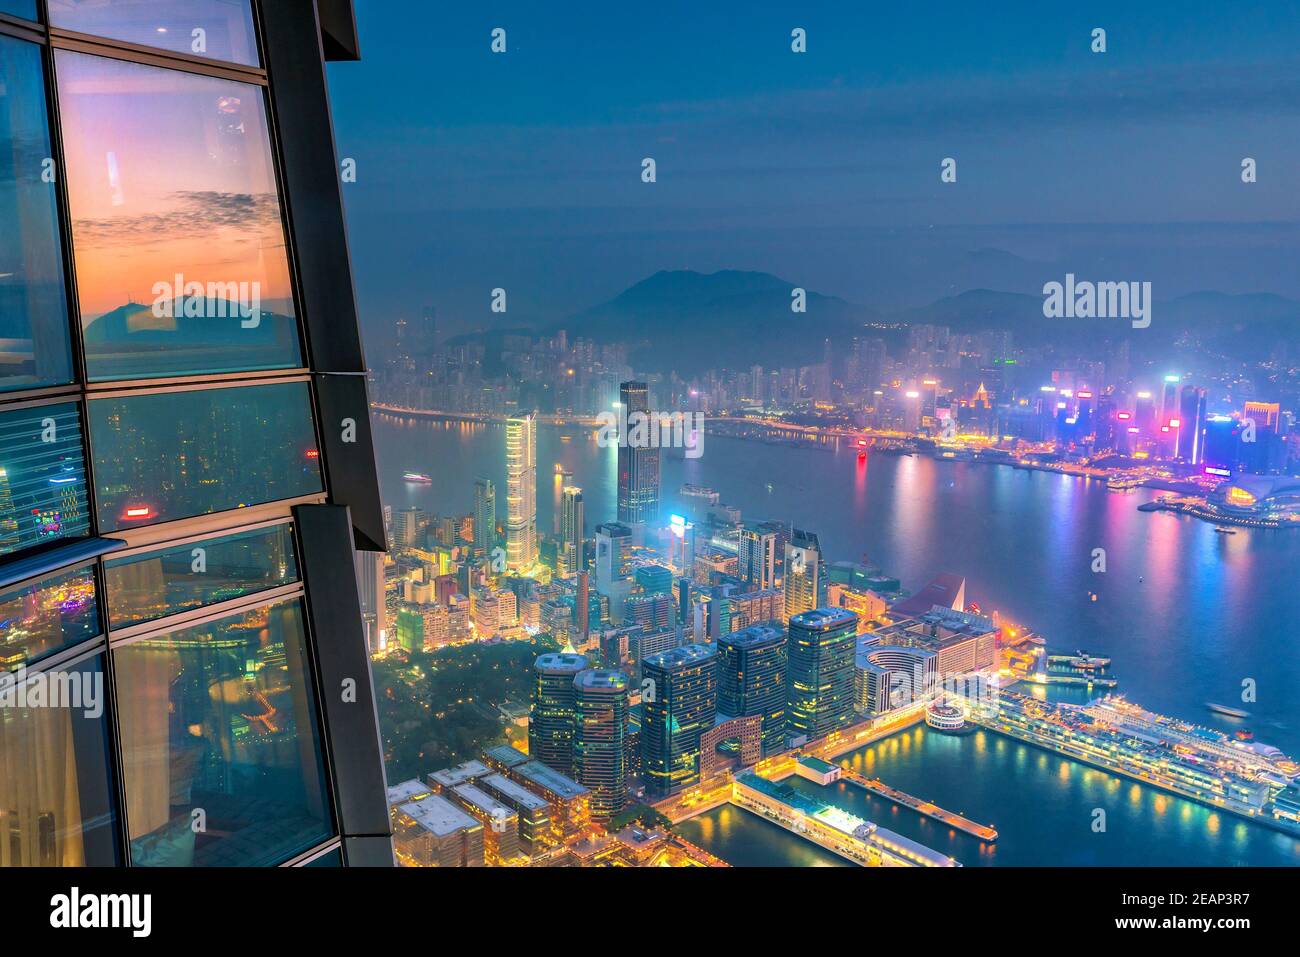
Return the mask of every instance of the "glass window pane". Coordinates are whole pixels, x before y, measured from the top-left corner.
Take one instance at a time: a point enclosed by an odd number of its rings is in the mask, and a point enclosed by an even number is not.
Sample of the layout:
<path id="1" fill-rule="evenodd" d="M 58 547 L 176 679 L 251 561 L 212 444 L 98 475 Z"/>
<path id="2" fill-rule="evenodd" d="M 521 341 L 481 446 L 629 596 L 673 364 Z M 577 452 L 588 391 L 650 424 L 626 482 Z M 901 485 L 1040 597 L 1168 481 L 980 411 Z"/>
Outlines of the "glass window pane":
<path id="1" fill-rule="evenodd" d="M 23 680 L 0 693 L 0 866 L 109 866 L 117 864 L 117 821 L 110 783 L 105 720 L 105 684 L 99 657 L 49 674 L 26 673 Z"/>
<path id="2" fill-rule="evenodd" d="M 197 55 L 233 63 L 257 66 L 259 60 L 249 0 L 49 0 L 49 14 L 51 26 L 189 55 Z"/>
<path id="3" fill-rule="evenodd" d="M 76 404 L 64 403 L 0 412 L 0 555 L 55 539 L 89 534 L 88 511 L 86 505 L 86 482 L 79 410 Z"/>
<path id="4" fill-rule="evenodd" d="M 36 0 L 0 0 L 0 13 L 4 13 L 30 20 L 37 20 Z"/>
<path id="5" fill-rule="evenodd" d="M 338 868 L 343 866 L 341 851 L 337 848 L 310 861 L 302 866 L 307 867 Z"/>
<path id="6" fill-rule="evenodd" d="M 320 492 L 323 488 L 306 382 L 128 396 L 91 400 L 89 410 L 101 528 L 113 530 L 196 516 Z"/>
<path id="7" fill-rule="evenodd" d="M 0 353 L 0 390 L 62 384 L 72 380 L 66 297 L 54 175 L 40 48 L 36 45 L 0 35 Z"/>
<path id="8" fill-rule="evenodd" d="M 81 317 L 89 377 L 99 380 L 298 367 L 301 361 L 280 204 L 271 153 L 263 89 L 252 85 L 60 50 L 55 53 Z"/>
<path id="9" fill-rule="evenodd" d="M 111 626 L 121 628 L 246 595 L 296 581 L 297 571 L 290 526 L 278 526 L 219 537 L 106 562 L 105 575 Z"/>
<path id="10" fill-rule="evenodd" d="M 137 865 L 205 866 L 278 864 L 331 836 L 331 816 L 325 794 L 320 746 L 299 603 L 293 600 L 122 647 L 114 652 L 132 860 Z"/>
<path id="11" fill-rule="evenodd" d="M 94 578 L 90 568 L 86 567 L 57 573 L 0 590 L 0 671 L 7 671 L 28 665 L 50 654 L 95 637 L 100 633 Z"/>

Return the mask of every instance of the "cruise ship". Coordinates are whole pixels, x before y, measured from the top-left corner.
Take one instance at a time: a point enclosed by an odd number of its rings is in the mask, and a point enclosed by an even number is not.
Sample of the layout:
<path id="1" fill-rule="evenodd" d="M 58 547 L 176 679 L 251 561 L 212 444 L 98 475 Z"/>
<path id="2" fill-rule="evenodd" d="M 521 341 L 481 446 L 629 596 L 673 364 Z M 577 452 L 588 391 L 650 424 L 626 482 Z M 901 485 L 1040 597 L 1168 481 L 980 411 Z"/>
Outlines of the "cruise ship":
<path id="1" fill-rule="evenodd" d="M 431 485 L 432 481 L 431 477 L 426 474 L 408 471 L 403 474 L 403 480 L 408 483 L 418 484 Z"/>

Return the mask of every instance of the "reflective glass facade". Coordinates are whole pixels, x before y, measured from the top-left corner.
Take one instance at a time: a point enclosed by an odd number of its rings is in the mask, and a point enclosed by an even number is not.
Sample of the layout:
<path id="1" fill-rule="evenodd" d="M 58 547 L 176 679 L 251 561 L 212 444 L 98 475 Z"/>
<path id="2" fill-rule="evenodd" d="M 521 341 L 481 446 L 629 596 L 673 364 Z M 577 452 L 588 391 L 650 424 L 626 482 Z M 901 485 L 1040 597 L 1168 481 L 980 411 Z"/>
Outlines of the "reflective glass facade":
<path id="1" fill-rule="evenodd" d="M 255 66 L 260 63 L 250 0 L 101 0 L 92 4 L 80 0 L 49 0 L 50 24 L 59 28 L 178 53 Z"/>
<path id="2" fill-rule="evenodd" d="M 39 46 L 0 35 L 0 224 L 0 379 L 0 391 L 71 382 L 72 376 L 62 251 L 60 247 L 57 196 L 50 183 L 54 173 L 46 108 L 46 93 Z"/>
<path id="3" fill-rule="evenodd" d="M 295 77 L 323 43 L 313 5 L 267 8 L 250 0 L 0 0 L 0 721 L 0 866 L 391 866 L 390 828 L 355 570 L 353 511 L 381 522 L 378 497 L 355 491 L 373 483 L 373 451 L 354 423 L 367 419 L 363 360 L 337 344 L 344 329 L 331 311 L 329 364 L 309 364 L 307 328 L 323 324 L 297 307 L 347 275 L 340 205 L 300 203 L 313 225 L 303 242 L 330 274 L 297 265 L 289 198 L 293 183 L 335 170 L 323 88 Z M 286 79 L 280 94 L 267 77 L 278 49 Z M 325 257 L 317 248 L 332 221 L 338 226 Z M 332 390 L 328 372 L 347 376 L 346 391 Z M 295 117 L 288 133 L 275 128 L 274 115 Z"/>
<path id="4" fill-rule="evenodd" d="M 251 506 L 322 491 L 319 454 L 313 427 L 308 384 L 302 382 L 173 393 L 147 393 L 92 400 L 89 404 L 100 523 L 106 531 Z"/>
<path id="5" fill-rule="evenodd" d="M 294 600 L 127 645 L 115 653 L 132 863 L 162 866 L 275 864 L 330 837 L 331 826 L 300 607 Z"/>
<path id="6" fill-rule="evenodd" d="M 54 540 L 88 534 L 89 527 L 81 420 L 78 406 L 70 402 L 9 409 L 0 406 L 0 555 L 46 544 Z"/>
<path id="7" fill-rule="evenodd" d="M 0 866 L 89 866 L 118 864 L 118 816 L 111 784 L 104 678 L 101 659 L 94 658 L 53 672 L 26 675 L 24 680 L 8 685 L 9 674 L 0 679 L 0 835 Z"/>
<path id="8" fill-rule="evenodd" d="M 109 620 L 113 628 L 121 628 L 214 604 L 294 582 L 298 576 L 291 530 L 287 524 L 208 539 L 120 558 L 109 558 L 105 563 L 105 579 L 108 595 Z"/>
<path id="9" fill-rule="evenodd" d="M 264 93 L 257 85 L 61 50 L 55 54 L 81 315 L 88 373 L 92 381 L 296 367 L 301 361 L 289 276 L 285 234 L 271 151 Z"/>
<path id="10" fill-rule="evenodd" d="M 0 0 L 0 13 L 8 14 L 34 21 L 37 15 L 36 0 Z"/>
<path id="11" fill-rule="evenodd" d="M 93 569 L 80 567 L 33 579 L 0 590 L 0 669 L 9 671 L 31 664 L 48 655 L 92 639 L 101 633 Z"/>

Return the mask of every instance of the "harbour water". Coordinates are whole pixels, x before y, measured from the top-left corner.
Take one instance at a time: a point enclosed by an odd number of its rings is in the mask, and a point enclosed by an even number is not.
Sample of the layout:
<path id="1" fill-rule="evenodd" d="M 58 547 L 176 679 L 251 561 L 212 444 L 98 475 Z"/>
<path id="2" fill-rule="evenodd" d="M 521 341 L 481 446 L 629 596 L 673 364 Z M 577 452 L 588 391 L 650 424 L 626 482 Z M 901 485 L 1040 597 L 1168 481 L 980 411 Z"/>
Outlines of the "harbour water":
<path id="1" fill-rule="evenodd" d="M 677 490 L 685 482 L 714 487 L 747 518 L 789 521 L 818 533 L 829 560 L 870 560 L 914 590 L 944 570 L 967 578 L 967 599 L 1045 636 L 1052 651 L 1084 650 L 1112 658 L 1121 693 L 1150 709 L 1231 731 L 1248 726 L 1260 741 L 1300 755 L 1300 586 L 1300 532 L 1250 529 L 1218 536 L 1209 523 L 1170 514 L 1136 511 L 1154 492 L 1110 493 L 1101 481 L 976 463 L 798 448 L 709 436 L 699 459 L 663 455 L 664 513 L 684 511 Z M 851 788 L 835 802 L 972 864 L 1300 864 L 1300 842 L 987 732 L 951 739 L 917 728 L 851 756 L 889 784 L 997 826 L 1003 837 L 991 851 L 961 834 L 948 845 L 935 824 Z M 376 439 L 385 503 L 397 508 L 413 503 L 439 514 L 471 512 L 473 477 L 486 474 L 504 488 L 504 427 L 377 416 Z M 583 487 L 588 527 L 615 518 L 615 449 L 596 446 L 593 430 L 541 426 L 538 435 L 539 527 L 550 531 L 563 484 Z M 686 826 L 684 834 L 734 863 L 833 863 L 837 860 L 736 808 L 722 808 Z M 1207 700 L 1240 707 L 1250 715 L 1240 720 L 1207 711 Z M 1094 807 L 1110 807 L 1105 834 L 1090 830 Z M 402 482 L 403 471 L 428 473 L 429 486 Z M 1098 548 L 1104 549 L 1105 572 L 1093 572 Z M 1242 701 L 1243 682 L 1253 683 L 1255 700 Z M 552 472 L 558 462 L 571 476 Z"/>
<path id="2" fill-rule="evenodd" d="M 1300 866 L 1300 841 L 1286 835 L 982 729 L 965 737 L 945 736 L 918 725 L 844 757 L 856 771 L 998 829 L 999 841 L 990 845 L 842 782 L 825 787 L 794 777 L 788 783 L 953 857 L 966 866 L 1020 865 L 1025 866 Z M 848 863 L 741 809 L 725 806 L 678 825 L 681 835 L 737 866 L 817 865 Z M 1097 808 L 1105 811 L 1105 831 L 1093 831 Z"/>

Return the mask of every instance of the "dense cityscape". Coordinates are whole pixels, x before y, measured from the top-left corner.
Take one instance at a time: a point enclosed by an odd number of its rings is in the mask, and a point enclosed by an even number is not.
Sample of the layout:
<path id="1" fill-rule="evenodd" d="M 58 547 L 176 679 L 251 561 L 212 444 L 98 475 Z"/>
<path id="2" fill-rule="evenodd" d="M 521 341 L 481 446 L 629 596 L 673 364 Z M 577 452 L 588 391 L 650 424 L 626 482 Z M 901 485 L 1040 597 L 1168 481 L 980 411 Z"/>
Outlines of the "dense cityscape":
<path id="1" fill-rule="evenodd" d="M 917 725 L 942 736 L 992 731 L 1300 838 L 1300 764 L 1240 727 L 1235 734 L 1152 713 L 1118 695 L 1109 657 L 1049 652 L 1043 637 L 968 597 L 962 569 L 937 568 L 913 590 L 865 557 L 831 555 L 800 521 L 744 515 L 711 486 L 661 488 L 667 459 L 707 454 L 710 440 L 787 446 L 816 463 L 827 450 L 866 462 L 881 455 L 1054 473 L 1103 483 L 1109 495 L 1160 490 L 1141 510 L 1182 511 L 1232 535 L 1238 527 L 1284 530 L 1300 520 L 1300 431 L 1275 395 L 1291 404 L 1296 373 L 1270 362 L 1227 376 L 1135 371 L 1123 344 L 1094 360 L 1016 348 L 1007 332 L 960 336 L 943 327 L 912 327 L 893 337 L 858 336 L 811 367 L 630 378 L 625 346 L 511 335 L 437 344 L 432 309 L 419 324 L 397 323 L 396 353 L 374 377 L 378 417 L 487 431 L 505 468 L 504 488 L 488 476 L 466 477 L 455 460 L 429 463 L 472 485 L 472 512 L 434 514 L 417 504 L 386 508 L 390 556 L 366 556 L 359 576 L 389 760 L 389 797 L 399 862 L 408 866 L 724 864 L 718 854 L 690 840 L 678 825 L 730 803 L 848 860 L 863 865 L 950 866 L 963 863 L 789 781 L 850 785 L 993 846 L 998 830 L 860 773 L 841 758 Z M 588 514 L 583 490 L 559 461 L 538 461 L 538 427 L 616 454 L 616 514 Z M 496 679 L 476 687 L 456 681 L 475 708 L 451 706 L 442 675 L 489 660 Z M 554 481 L 553 526 L 540 527 L 537 503 Z M 430 473 L 406 470 L 401 485 L 414 491 L 434 483 Z M 1045 689 L 1086 690 L 1079 703 L 1047 700 Z M 421 699 L 439 710 L 432 724 L 409 705 Z M 627 428 L 639 413 L 653 424 L 648 434 Z M 617 410 L 620 432 L 604 429 L 606 411 Z M 703 434 L 676 429 L 685 418 Z"/>
<path id="2" fill-rule="evenodd" d="M 356 934 L 397 947 L 472 929 L 509 948 L 561 933 L 589 946 L 588 903 L 634 902 L 613 931 L 745 948 L 865 890 L 869 907 L 832 916 L 834 932 L 873 940 L 882 925 L 996 935 L 1290 930 L 1289 874 L 1300 865 L 1300 271 L 1295 270 L 1300 19 L 1267 4 L 781 4 L 432 4 L 395 0 L 0 0 L 0 852 L 8 926 L 27 939 L 192 942 L 196 933 L 297 950 Z M 800 887 L 768 914 L 770 868 L 800 868 Z M 611 867 L 628 869 L 618 887 L 582 887 Z"/>

